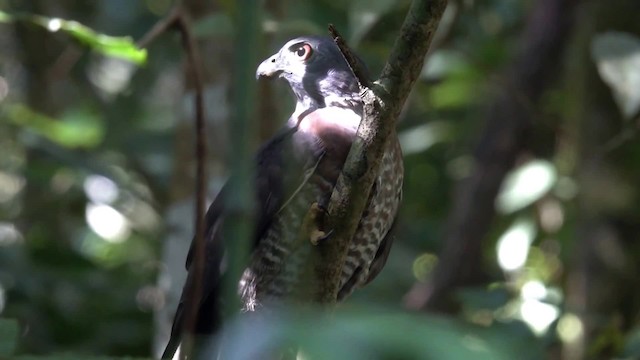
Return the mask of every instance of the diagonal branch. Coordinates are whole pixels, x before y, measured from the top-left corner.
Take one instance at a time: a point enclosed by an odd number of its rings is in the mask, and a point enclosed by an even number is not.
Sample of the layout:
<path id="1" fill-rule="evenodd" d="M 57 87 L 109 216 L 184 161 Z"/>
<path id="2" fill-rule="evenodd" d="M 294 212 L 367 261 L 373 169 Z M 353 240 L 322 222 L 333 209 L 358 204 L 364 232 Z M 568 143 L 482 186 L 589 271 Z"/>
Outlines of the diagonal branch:
<path id="1" fill-rule="evenodd" d="M 390 56 L 382 71 L 379 83 L 385 89 L 387 93 L 392 94 L 392 103 L 396 111 L 400 111 L 423 67 L 424 60 L 448 1 L 444 0 L 414 0 L 397 39 Z"/>
<path id="2" fill-rule="evenodd" d="M 371 81 L 363 68 L 356 58 L 350 50 L 344 39 L 337 30 L 333 24 L 329 24 L 328 27 L 329 32 L 342 53 L 349 66 L 351 70 L 358 80 L 360 84 L 361 88 L 371 88 Z"/>
<path id="3" fill-rule="evenodd" d="M 348 248 L 364 209 L 389 138 L 393 131 L 401 110 L 422 68 L 426 54 L 438 24 L 447 4 L 447 0 L 414 0 L 380 79 L 362 90 L 363 110 L 363 118 L 358 129 L 356 139 L 350 151 L 329 203 L 327 223 L 333 231 L 330 241 L 322 242 L 318 247 L 318 255 L 315 261 L 315 272 L 318 285 L 317 302 L 331 304 L 336 301 L 342 267 L 345 260 Z M 345 57 L 353 69 L 357 68 L 356 62 L 350 52 L 346 52 Z"/>

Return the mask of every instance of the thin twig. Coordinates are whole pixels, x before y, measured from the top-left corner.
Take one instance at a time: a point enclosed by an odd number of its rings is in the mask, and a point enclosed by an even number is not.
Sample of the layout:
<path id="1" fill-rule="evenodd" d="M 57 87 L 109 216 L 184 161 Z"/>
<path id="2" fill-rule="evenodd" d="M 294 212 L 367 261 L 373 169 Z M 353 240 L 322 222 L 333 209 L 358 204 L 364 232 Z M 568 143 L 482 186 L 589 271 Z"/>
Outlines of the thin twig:
<path id="1" fill-rule="evenodd" d="M 598 158 L 602 157 L 637 137 L 638 133 L 638 127 L 640 124 L 640 116 L 636 120 L 632 121 L 630 125 L 626 125 L 625 128 L 608 140 L 602 145 L 598 148 L 594 157 Z"/>
<path id="2" fill-rule="evenodd" d="M 71 70 L 81 57 L 84 52 L 75 45 L 77 44 L 69 44 L 64 50 L 58 57 L 48 71 L 48 76 L 53 80 L 58 80 L 66 78 Z"/>
<path id="3" fill-rule="evenodd" d="M 137 46 L 141 48 L 146 48 L 161 35 L 168 31 L 171 27 L 175 26 L 182 13 L 181 7 L 174 7 L 171 11 L 166 17 L 158 21 L 137 43 Z"/>
<path id="4" fill-rule="evenodd" d="M 358 61 L 349 48 L 343 38 L 337 30 L 333 24 L 329 24 L 328 29 L 334 41 L 339 48 L 344 57 L 351 69 L 353 73 L 359 81 L 361 87 L 371 88 L 371 81 L 366 72 L 363 68 L 362 64 Z"/>
<path id="5" fill-rule="evenodd" d="M 185 308 L 186 312 L 183 324 L 183 344 L 180 358 L 185 358 L 191 351 L 193 342 L 188 335 L 193 333 L 197 322 L 198 308 L 202 292 L 202 279 L 205 262 L 205 254 L 204 233 L 205 229 L 204 214 L 207 176 L 206 169 L 206 162 L 207 150 L 203 79 L 201 58 L 194 38 L 190 30 L 190 21 L 182 6 L 176 6 L 167 16 L 154 25 L 152 29 L 144 35 L 138 43 L 139 47 L 143 48 L 147 47 L 160 36 L 174 27 L 180 32 L 183 47 L 187 56 L 188 67 L 191 72 L 194 90 L 195 124 L 196 145 L 195 149 L 196 163 L 196 186 L 194 259 L 191 270 L 195 274 L 191 293 L 186 298 Z"/>
<path id="6" fill-rule="evenodd" d="M 196 138 L 196 207 L 195 211 L 196 223 L 193 271 L 196 275 L 193 288 L 186 308 L 187 310 L 184 327 L 186 336 L 193 333 L 197 322 L 198 311 L 202 290 L 202 277 L 204 272 L 205 254 L 204 232 L 205 230 L 204 215 L 206 188 L 207 177 L 206 170 L 206 158 L 207 154 L 206 131 L 204 99 L 203 76 L 201 66 L 201 58 L 195 40 L 190 31 L 190 23 L 185 12 L 180 12 L 177 17 L 176 25 L 181 34 L 183 46 L 186 52 L 192 77 L 195 94 L 194 104 L 196 112 L 195 134 Z M 187 355 L 191 351 L 183 351 L 180 356 Z M 186 344 L 190 346 L 190 341 Z"/>

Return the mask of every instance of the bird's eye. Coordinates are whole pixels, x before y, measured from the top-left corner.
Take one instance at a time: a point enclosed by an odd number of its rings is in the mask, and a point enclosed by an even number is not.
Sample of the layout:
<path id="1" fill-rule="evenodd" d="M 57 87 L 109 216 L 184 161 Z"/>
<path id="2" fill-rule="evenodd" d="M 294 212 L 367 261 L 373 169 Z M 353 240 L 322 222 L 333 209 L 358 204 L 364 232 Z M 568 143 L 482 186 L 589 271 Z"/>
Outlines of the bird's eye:
<path id="1" fill-rule="evenodd" d="M 306 60 L 310 57 L 312 53 L 312 49 L 310 45 L 308 44 L 302 44 L 293 51 L 297 57 L 301 60 Z"/>

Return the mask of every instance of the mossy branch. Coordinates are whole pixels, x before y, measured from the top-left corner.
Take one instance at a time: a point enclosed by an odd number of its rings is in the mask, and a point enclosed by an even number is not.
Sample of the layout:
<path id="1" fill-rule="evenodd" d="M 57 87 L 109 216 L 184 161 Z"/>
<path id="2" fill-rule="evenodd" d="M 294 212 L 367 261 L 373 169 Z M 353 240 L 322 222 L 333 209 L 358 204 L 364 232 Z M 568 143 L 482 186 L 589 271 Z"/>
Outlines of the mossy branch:
<path id="1" fill-rule="evenodd" d="M 406 101 L 410 91 L 419 75 L 434 34 L 447 4 L 447 0 L 414 0 L 408 13 L 395 44 L 379 79 L 370 83 L 357 72 L 359 67 L 350 51 L 343 42 L 337 41 L 343 54 L 361 83 L 363 106 L 363 118 L 358 129 L 356 139 L 352 146 L 344 167 L 332 194 L 328 208 L 327 227 L 333 230 L 330 240 L 318 244 L 318 255 L 314 260 L 315 275 L 318 286 L 316 300 L 322 304 L 333 304 L 336 300 L 342 268 L 351 241 L 363 212 L 378 170 L 389 137 L 395 127 L 400 112 Z M 339 39 L 339 34 L 332 28 L 334 39 Z"/>

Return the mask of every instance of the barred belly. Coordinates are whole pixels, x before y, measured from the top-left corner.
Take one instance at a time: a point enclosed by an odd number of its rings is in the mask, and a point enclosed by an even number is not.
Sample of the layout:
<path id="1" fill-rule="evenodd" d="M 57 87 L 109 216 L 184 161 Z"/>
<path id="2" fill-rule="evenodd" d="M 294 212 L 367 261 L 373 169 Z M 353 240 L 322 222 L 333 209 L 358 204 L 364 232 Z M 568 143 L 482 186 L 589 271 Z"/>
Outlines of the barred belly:
<path id="1" fill-rule="evenodd" d="M 251 256 L 250 264 L 244 272 L 239 285 L 239 291 L 246 311 L 253 311 L 263 303 L 291 297 L 293 292 L 304 280 L 302 276 L 313 247 L 309 241 L 301 241 L 298 230 L 302 227 L 304 217 L 310 206 L 315 202 L 326 204 L 335 183 L 335 179 L 325 179 L 315 174 L 311 178 L 290 201 L 289 205 L 283 208 Z M 341 294 L 347 295 L 366 282 L 371 264 L 381 243 L 391 228 L 401 199 L 402 178 L 403 168 L 401 151 L 394 133 L 391 142 L 382 159 L 379 172 L 368 203 L 349 248 L 340 280 Z"/>

